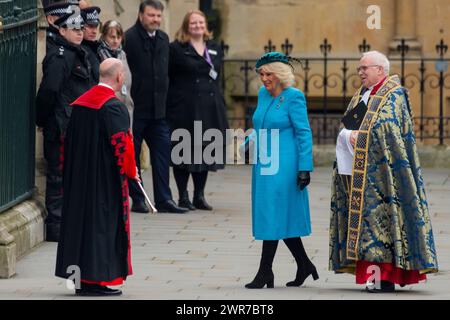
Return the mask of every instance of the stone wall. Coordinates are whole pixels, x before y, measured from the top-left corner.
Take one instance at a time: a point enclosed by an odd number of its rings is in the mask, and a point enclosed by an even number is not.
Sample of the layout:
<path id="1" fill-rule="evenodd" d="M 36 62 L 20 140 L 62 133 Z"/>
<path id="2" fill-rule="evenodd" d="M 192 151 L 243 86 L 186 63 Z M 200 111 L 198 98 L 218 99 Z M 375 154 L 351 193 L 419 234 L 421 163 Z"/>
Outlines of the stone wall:
<path id="1" fill-rule="evenodd" d="M 0 215 L 0 278 L 9 278 L 15 274 L 16 260 L 40 243 L 44 241 L 44 209 L 41 201 L 33 200 L 23 202 Z"/>
<path id="2" fill-rule="evenodd" d="M 268 0 L 214 0 L 214 6 L 220 9 L 223 23 L 222 34 L 224 39 L 230 46 L 229 57 L 258 57 L 269 38 L 273 41 L 280 51 L 280 45 L 287 37 L 294 46 L 293 55 L 300 54 L 311 56 L 321 56 L 319 46 L 325 37 L 333 44 L 332 54 L 338 56 L 359 55 L 358 46 L 364 37 L 373 49 L 388 53 L 393 41 L 404 36 L 408 41 L 417 40 L 421 46 L 419 53 L 430 56 L 436 56 L 435 45 L 443 37 L 450 41 L 448 34 L 450 27 L 450 7 L 447 0 L 379 0 L 375 2 L 370 0 L 280 0 L 276 1 Z M 367 18 L 371 15 L 366 12 L 369 6 L 376 4 L 381 8 L 381 30 L 369 30 L 366 24 Z M 418 54 L 411 50 L 409 54 Z"/>

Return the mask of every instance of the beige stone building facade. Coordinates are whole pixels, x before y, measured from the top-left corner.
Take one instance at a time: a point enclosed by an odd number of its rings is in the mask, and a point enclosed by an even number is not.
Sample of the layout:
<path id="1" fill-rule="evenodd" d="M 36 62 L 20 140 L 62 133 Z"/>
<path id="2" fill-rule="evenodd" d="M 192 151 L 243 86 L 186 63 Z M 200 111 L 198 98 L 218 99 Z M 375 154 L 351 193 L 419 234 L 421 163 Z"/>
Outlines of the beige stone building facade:
<path id="1" fill-rule="evenodd" d="M 221 37 L 229 46 L 228 59 L 255 59 L 263 53 L 270 39 L 276 51 L 283 51 L 282 44 L 288 39 L 292 47 L 291 56 L 305 59 L 310 57 L 309 66 L 308 97 L 310 112 L 323 112 L 324 107 L 333 114 L 342 114 L 345 105 L 343 98 L 343 58 L 354 58 L 346 61 L 346 76 L 348 80 L 345 95 L 350 97 L 360 84 L 355 70 L 361 53 L 359 48 L 364 38 L 372 50 L 377 50 L 387 54 L 391 61 L 391 73 L 401 74 L 402 66 L 400 53 L 397 49 L 401 39 L 405 39 L 405 43 L 409 48 L 405 55 L 404 72 L 406 86 L 409 90 L 414 114 L 418 118 L 423 115 L 425 134 L 433 135 L 438 130 L 440 111 L 439 72 L 436 71 L 436 61 L 426 59 L 438 59 L 439 55 L 436 46 L 443 39 L 445 44 L 450 44 L 450 2 L 445 0 L 279 0 L 215 0 L 214 5 L 220 12 L 223 20 Z M 227 99 L 228 103 L 234 105 L 231 109 L 233 116 L 239 118 L 245 115 L 245 104 L 256 104 L 255 95 L 260 84 L 254 73 L 249 72 L 249 98 L 244 92 L 242 64 L 229 62 L 232 70 L 227 70 L 227 78 L 234 79 L 225 85 L 232 90 Z M 445 136 L 449 136 L 450 98 L 450 81 L 444 62 L 444 76 L 442 112 L 444 117 Z M 331 45 L 327 54 L 330 59 L 327 63 L 328 84 L 327 89 L 327 106 L 324 106 L 324 90 L 323 86 L 324 64 L 323 60 L 324 54 L 321 49 L 324 39 Z M 299 67 L 296 69 L 299 89 L 305 89 L 305 70 Z M 436 144 L 438 140 L 432 139 L 423 143 Z M 450 58 L 450 54 L 444 54 L 444 58 Z M 424 86 L 421 92 L 421 80 Z M 421 66 L 421 58 L 425 59 Z"/>
<path id="2" fill-rule="evenodd" d="M 319 46 L 323 39 L 327 38 L 333 45 L 332 52 L 333 56 L 350 56 L 358 54 L 358 46 L 364 37 L 377 50 L 388 53 L 398 39 L 406 38 L 411 46 L 419 46 L 418 50 L 410 53 L 434 56 L 435 52 L 435 44 L 439 42 L 442 37 L 449 39 L 450 27 L 450 3 L 446 0 L 290 0 L 215 0 L 215 4 L 220 10 L 223 16 L 223 37 L 230 46 L 230 56 L 244 56 L 253 57 L 261 53 L 264 45 L 270 38 L 280 49 L 280 45 L 287 37 L 294 45 L 293 55 L 321 56 Z M 372 15 L 373 11 L 367 12 L 374 5 L 379 7 L 381 19 L 380 29 L 369 29 L 366 22 Z"/>

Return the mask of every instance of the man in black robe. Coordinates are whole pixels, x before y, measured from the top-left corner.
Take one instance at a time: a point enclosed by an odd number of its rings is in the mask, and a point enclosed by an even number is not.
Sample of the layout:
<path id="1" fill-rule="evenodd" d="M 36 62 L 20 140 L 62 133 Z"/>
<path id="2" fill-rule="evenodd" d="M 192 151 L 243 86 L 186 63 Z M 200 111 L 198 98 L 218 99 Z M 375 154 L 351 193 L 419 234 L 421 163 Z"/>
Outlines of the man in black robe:
<path id="1" fill-rule="evenodd" d="M 56 267 L 56 276 L 73 280 L 81 285 L 76 289 L 76 295 L 91 296 L 100 296 L 121 295 L 121 291 L 106 287 L 120 285 L 132 272 L 130 254 L 130 238 L 128 178 L 136 178 L 136 166 L 128 111 L 125 105 L 116 98 L 115 93 L 121 89 L 124 78 L 124 70 L 120 59 L 108 58 L 100 66 L 100 83 L 88 91 L 71 104 L 73 108 L 64 144 L 63 181 L 64 192 L 61 231 L 61 237 L 58 247 Z M 79 270 L 78 279 L 74 279 L 73 270 Z"/>

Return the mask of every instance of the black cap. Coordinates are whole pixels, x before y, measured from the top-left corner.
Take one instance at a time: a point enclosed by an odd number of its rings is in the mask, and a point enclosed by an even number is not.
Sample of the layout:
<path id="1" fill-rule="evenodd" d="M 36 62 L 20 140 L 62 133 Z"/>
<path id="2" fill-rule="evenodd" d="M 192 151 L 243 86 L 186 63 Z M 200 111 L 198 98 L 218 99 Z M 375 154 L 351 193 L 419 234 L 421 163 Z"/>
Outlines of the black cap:
<path id="1" fill-rule="evenodd" d="M 86 20 L 86 24 L 96 26 L 100 24 L 100 20 L 99 15 L 101 11 L 102 10 L 98 7 L 96 6 L 93 6 L 80 10 L 85 13 Z"/>
<path id="2" fill-rule="evenodd" d="M 44 7 L 44 12 L 46 16 L 56 16 L 61 17 L 67 14 L 71 14 L 73 11 L 72 5 L 73 6 L 76 4 L 65 2 L 60 2 L 56 3 L 50 4 Z"/>
<path id="3" fill-rule="evenodd" d="M 81 12 L 77 14 L 78 13 L 72 12 L 74 13 L 64 15 L 55 21 L 55 25 L 59 27 L 73 29 L 80 29 L 84 27 L 85 23 L 85 15 Z"/>

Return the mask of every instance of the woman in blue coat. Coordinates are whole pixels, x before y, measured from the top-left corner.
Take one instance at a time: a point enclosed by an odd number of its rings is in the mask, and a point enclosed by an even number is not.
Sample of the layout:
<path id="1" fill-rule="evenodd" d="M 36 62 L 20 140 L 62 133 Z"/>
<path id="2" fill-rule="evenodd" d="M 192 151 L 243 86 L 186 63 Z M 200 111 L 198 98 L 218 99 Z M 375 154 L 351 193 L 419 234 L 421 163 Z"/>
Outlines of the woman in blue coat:
<path id="1" fill-rule="evenodd" d="M 262 56 L 256 63 L 256 69 L 263 84 L 258 95 L 258 104 L 253 117 L 254 131 L 251 137 L 255 146 L 254 162 L 252 178 L 252 208 L 253 234 L 256 240 L 263 240 L 261 260 L 258 272 L 253 281 L 244 287 L 252 289 L 266 287 L 273 288 L 274 282 L 274 275 L 272 269 L 272 264 L 279 240 L 283 240 L 296 260 L 298 267 L 295 280 L 287 283 L 286 286 L 301 286 L 308 276 L 312 275 L 315 281 L 319 278 L 315 267 L 309 259 L 302 244 L 301 237 L 309 235 L 311 231 L 309 206 L 307 186 L 310 181 L 310 173 L 313 169 L 312 150 L 312 135 L 308 120 L 305 98 L 301 91 L 293 87 L 295 81 L 291 64 L 292 58 L 277 52 L 271 52 Z"/>

